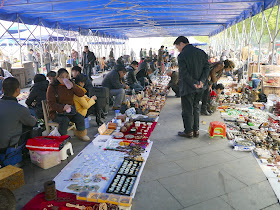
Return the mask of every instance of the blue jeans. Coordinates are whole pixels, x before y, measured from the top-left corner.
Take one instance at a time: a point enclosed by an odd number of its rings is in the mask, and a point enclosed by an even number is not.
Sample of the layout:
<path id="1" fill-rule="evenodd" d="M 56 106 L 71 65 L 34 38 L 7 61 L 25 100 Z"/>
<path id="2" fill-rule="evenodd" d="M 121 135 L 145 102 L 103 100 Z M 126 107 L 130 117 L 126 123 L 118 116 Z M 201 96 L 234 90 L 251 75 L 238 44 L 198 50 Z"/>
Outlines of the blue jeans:
<path id="1" fill-rule="evenodd" d="M 139 84 L 137 83 L 133 83 L 135 84 L 130 85 L 130 88 L 136 90 L 134 91 L 138 92 L 143 90 L 143 87 Z"/>
<path id="2" fill-rule="evenodd" d="M 48 64 L 45 64 L 47 72 L 47 73 L 50 72 L 50 63 L 46 63 Z"/>

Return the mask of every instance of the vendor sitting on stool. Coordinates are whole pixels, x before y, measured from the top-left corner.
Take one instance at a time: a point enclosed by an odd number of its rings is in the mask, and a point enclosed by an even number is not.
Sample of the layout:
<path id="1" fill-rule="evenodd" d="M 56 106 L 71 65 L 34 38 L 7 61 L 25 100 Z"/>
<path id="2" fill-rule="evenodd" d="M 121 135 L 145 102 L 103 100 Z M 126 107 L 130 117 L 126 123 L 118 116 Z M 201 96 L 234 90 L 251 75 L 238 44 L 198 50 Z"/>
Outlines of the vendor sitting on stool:
<path id="1" fill-rule="evenodd" d="M 168 85 L 167 88 L 168 89 L 172 88 L 172 89 L 175 93 L 175 95 L 177 98 L 180 97 L 179 92 L 179 88 L 178 84 L 179 78 L 179 73 L 175 71 L 168 71 L 167 74 L 170 78 L 171 76 L 171 80 L 170 80 Z"/>
<path id="2" fill-rule="evenodd" d="M 123 79 L 126 73 L 126 71 L 125 66 L 121 65 L 117 65 L 115 70 L 112 71 L 106 75 L 102 82 L 102 86 L 105 87 L 109 88 L 110 92 L 110 96 L 115 96 L 113 107 L 114 110 L 119 109 L 120 109 L 122 103 L 125 99 L 125 90 L 123 89 L 127 89 L 130 87 L 124 83 Z"/>
<path id="3" fill-rule="evenodd" d="M 143 89 L 143 88 L 139 83 L 136 78 L 135 73 L 136 68 L 137 70 L 138 63 L 137 61 L 133 61 L 129 67 L 127 68 L 128 72 L 125 77 L 126 83 L 126 84 L 131 87 L 130 88 L 135 90 L 136 92 L 144 90 Z"/>
<path id="4" fill-rule="evenodd" d="M 26 139 L 21 139 L 24 137 L 20 135 L 23 133 L 24 127 L 22 126 L 34 127 L 36 124 L 36 119 L 30 115 L 29 109 L 19 104 L 16 98 L 20 93 L 20 86 L 19 82 L 16 78 L 10 77 L 3 80 L 3 88 L 4 96 L 0 100 L 0 132 L 1 136 L 0 143 L 0 149 L 3 148 L 11 147 L 17 144 L 23 144 Z"/>

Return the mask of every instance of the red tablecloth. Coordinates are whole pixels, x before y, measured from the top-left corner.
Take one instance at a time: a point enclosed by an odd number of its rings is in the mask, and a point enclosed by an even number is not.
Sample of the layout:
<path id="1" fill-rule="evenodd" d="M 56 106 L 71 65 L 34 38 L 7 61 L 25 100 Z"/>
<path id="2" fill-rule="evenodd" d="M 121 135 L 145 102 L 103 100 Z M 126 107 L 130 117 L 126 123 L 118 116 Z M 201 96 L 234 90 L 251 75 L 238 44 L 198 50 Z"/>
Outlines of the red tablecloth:
<path id="1" fill-rule="evenodd" d="M 51 207 L 47 207 L 51 205 L 59 207 L 58 209 L 62 210 L 67 209 L 75 209 L 77 208 L 72 208 L 66 207 L 66 203 L 77 204 L 86 206 L 90 207 L 89 206 L 93 207 L 96 203 L 92 202 L 88 202 L 76 200 L 76 195 L 69 193 L 62 192 L 57 190 L 57 198 L 59 199 L 52 201 L 46 201 L 45 198 L 45 194 L 44 192 L 40 193 L 37 195 L 25 205 L 22 209 L 25 210 L 43 210 L 44 208 L 49 210 L 53 208 Z"/>

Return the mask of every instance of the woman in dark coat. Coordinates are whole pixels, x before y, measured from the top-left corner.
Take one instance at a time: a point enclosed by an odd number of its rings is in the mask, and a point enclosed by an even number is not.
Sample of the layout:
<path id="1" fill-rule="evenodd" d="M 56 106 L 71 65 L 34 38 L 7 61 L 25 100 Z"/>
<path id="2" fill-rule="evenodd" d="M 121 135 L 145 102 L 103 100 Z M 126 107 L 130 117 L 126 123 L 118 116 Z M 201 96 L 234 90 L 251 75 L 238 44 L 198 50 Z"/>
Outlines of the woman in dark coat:
<path id="1" fill-rule="evenodd" d="M 43 119 L 43 113 L 42 104 L 42 100 L 46 100 L 46 94 L 49 83 L 46 79 L 46 77 L 42 74 L 36 74 L 34 78 L 34 85 L 31 87 L 29 96 L 28 97 L 26 101 L 26 103 L 31 111 L 31 113 L 33 116 L 35 111 L 35 116 L 39 119 Z"/>

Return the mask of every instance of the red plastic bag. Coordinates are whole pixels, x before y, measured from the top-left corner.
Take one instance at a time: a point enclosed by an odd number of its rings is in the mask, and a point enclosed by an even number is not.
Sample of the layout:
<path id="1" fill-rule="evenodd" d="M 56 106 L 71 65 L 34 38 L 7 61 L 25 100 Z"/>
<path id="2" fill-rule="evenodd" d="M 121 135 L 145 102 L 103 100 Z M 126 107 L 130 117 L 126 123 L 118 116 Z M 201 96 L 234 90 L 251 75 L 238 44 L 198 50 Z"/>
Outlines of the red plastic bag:
<path id="1" fill-rule="evenodd" d="M 62 136 L 45 136 L 37 137 L 30 139 L 28 139 L 26 146 L 26 148 L 30 150 L 45 151 L 57 151 L 61 150 L 64 146 L 70 139 L 71 137 L 68 135 L 64 135 Z"/>

